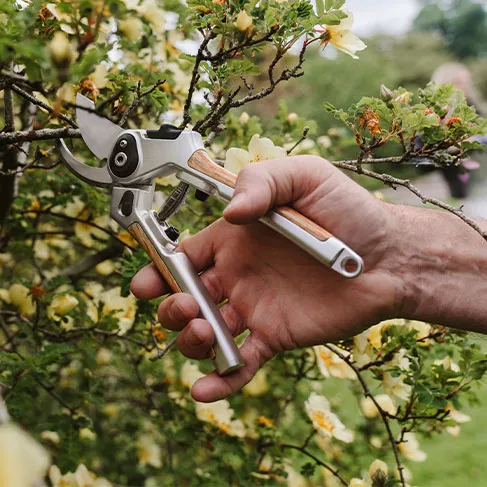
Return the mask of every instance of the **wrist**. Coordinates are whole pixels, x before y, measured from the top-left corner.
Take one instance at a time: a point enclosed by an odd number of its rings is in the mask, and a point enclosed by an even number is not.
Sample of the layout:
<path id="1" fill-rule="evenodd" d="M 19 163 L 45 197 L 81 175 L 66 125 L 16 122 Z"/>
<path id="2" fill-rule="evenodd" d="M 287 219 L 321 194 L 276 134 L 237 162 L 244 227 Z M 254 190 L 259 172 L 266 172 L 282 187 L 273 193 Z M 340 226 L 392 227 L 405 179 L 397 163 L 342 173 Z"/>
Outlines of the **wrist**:
<path id="1" fill-rule="evenodd" d="M 487 302 L 485 298 L 487 291 L 487 242 L 473 229 L 452 214 L 436 210 L 398 206 L 392 208 L 396 227 L 392 237 L 394 242 L 392 246 L 396 262 L 393 272 L 402 280 L 400 304 L 398 308 L 398 315 L 405 318 L 431 322 L 457 328 L 487 333 Z"/>

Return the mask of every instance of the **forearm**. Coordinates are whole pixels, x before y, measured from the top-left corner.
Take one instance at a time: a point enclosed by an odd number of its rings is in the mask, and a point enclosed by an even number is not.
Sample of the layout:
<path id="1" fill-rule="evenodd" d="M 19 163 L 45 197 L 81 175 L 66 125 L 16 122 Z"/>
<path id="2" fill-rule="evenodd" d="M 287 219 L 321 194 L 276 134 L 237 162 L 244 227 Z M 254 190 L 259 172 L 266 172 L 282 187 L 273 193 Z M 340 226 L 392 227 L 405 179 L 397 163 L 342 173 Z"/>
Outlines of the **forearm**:
<path id="1" fill-rule="evenodd" d="M 452 214 L 433 210 L 396 206 L 392 211 L 396 214 L 397 228 L 394 238 L 398 265 L 395 272 L 402 276 L 404 299 L 401 313 L 404 317 L 483 333 L 487 333 L 487 242 L 474 230 Z"/>

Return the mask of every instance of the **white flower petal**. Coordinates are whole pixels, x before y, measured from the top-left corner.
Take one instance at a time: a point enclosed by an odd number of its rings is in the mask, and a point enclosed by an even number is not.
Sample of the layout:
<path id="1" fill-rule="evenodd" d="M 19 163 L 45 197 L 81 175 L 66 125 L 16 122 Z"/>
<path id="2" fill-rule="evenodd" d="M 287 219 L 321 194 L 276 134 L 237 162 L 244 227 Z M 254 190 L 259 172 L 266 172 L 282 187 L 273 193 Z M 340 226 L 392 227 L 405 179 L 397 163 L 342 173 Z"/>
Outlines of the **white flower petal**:
<path id="1" fill-rule="evenodd" d="M 232 172 L 232 173 L 236 174 L 244 167 L 252 162 L 252 158 L 248 151 L 238 148 L 230 148 L 226 153 L 226 158 L 224 166 L 227 170 Z"/>

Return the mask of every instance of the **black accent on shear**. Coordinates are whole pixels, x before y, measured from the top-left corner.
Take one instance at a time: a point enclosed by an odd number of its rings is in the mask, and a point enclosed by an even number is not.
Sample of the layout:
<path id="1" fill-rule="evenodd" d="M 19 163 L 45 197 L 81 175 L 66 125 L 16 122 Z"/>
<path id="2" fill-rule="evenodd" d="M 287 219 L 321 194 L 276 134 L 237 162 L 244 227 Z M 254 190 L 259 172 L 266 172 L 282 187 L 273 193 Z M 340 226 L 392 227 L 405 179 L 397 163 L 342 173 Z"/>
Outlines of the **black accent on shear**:
<path id="1" fill-rule="evenodd" d="M 176 127 L 176 126 L 169 124 L 164 124 L 157 130 L 146 130 L 147 137 L 151 139 L 157 139 L 176 140 L 182 132 L 183 130 Z"/>

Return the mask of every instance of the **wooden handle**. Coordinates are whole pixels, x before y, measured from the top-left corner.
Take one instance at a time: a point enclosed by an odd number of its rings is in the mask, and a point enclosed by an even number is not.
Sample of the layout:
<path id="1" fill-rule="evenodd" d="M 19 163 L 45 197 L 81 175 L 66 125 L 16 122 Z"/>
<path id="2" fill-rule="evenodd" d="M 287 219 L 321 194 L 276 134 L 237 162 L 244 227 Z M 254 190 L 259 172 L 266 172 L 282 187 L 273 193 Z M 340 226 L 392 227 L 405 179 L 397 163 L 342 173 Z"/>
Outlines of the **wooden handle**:
<path id="1" fill-rule="evenodd" d="M 128 227 L 128 232 L 135 238 L 150 257 L 152 261 L 156 266 L 159 271 L 174 293 L 178 293 L 182 292 L 180 287 L 169 270 L 144 232 L 140 224 L 134 223 Z"/>
<path id="2" fill-rule="evenodd" d="M 202 150 L 198 150 L 192 156 L 187 163 L 191 168 L 200 172 L 232 188 L 236 187 L 237 176 L 231 172 L 218 165 L 210 158 L 206 152 Z M 330 233 L 314 222 L 291 207 L 285 206 L 279 206 L 273 210 L 287 219 L 314 237 L 321 241 L 325 241 L 332 237 Z"/>

